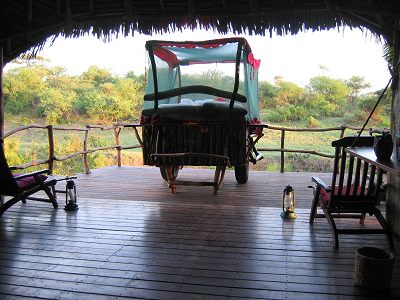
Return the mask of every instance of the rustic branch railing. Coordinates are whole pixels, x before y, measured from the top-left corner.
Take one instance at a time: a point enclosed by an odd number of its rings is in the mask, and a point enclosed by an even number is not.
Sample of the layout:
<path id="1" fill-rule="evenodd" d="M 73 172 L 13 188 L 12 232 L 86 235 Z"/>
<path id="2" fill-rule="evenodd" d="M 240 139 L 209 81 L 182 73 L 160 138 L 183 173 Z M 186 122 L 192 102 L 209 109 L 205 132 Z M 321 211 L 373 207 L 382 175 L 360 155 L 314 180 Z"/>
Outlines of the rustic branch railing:
<path id="1" fill-rule="evenodd" d="M 143 144 L 138 130 L 139 124 L 135 125 L 119 123 L 111 126 L 88 125 L 84 128 L 64 127 L 49 125 L 28 125 L 19 127 L 6 133 L 3 138 L 9 137 L 21 131 L 35 129 L 43 129 L 47 130 L 48 142 L 48 158 L 30 162 L 13 167 L 13 169 L 23 169 L 47 163 L 49 171 L 53 172 L 54 166 L 54 162 L 58 161 L 62 162 L 77 156 L 82 156 L 86 174 L 90 173 L 89 159 L 88 154 L 103 150 L 116 149 L 116 166 L 122 166 L 122 150 L 142 148 Z M 284 173 L 285 165 L 285 152 L 296 153 L 302 153 L 316 155 L 323 157 L 333 158 L 333 155 L 320 152 L 314 150 L 294 149 L 285 148 L 286 132 L 318 132 L 339 131 L 340 133 L 338 138 L 342 138 L 347 128 L 358 132 L 361 128 L 343 125 L 337 127 L 321 128 L 297 128 L 283 127 L 268 125 L 265 130 L 281 131 L 280 140 L 280 148 L 267 148 L 259 147 L 257 151 L 276 152 L 280 152 L 280 172 Z M 55 144 L 54 131 L 71 131 L 84 132 L 82 151 L 71 153 L 60 157 L 55 154 Z M 89 133 L 95 129 L 103 131 L 113 130 L 114 136 L 114 144 L 109 146 L 89 148 Z M 138 144 L 126 146 L 122 146 L 121 130 L 129 127 L 133 128 Z M 382 131 L 370 128 L 369 133 Z M 124 126 L 129 125 L 128 127 Z"/>
<path id="2" fill-rule="evenodd" d="M 58 161 L 62 162 L 77 156 L 82 156 L 86 174 L 90 173 L 88 154 L 103 150 L 116 149 L 117 153 L 116 158 L 116 164 L 121 167 L 121 150 L 133 149 L 142 147 L 142 143 L 136 126 L 133 127 L 137 138 L 140 143 L 136 145 L 124 146 L 121 145 L 121 130 L 125 124 L 119 123 L 111 126 L 88 125 L 84 128 L 66 127 L 62 127 L 50 125 L 37 125 L 33 124 L 19 127 L 6 133 L 3 138 L 7 138 L 21 131 L 35 129 L 46 129 L 48 138 L 48 158 L 34 161 L 11 167 L 14 169 L 24 169 L 38 165 L 47 164 L 51 173 L 53 173 L 54 167 L 54 162 Z M 55 156 L 55 145 L 54 132 L 56 131 L 71 131 L 84 132 L 83 147 L 82 151 L 72 153 L 62 156 Z M 95 129 L 105 131 L 110 130 L 114 131 L 115 144 L 113 145 L 89 149 L 88 145 L 89 139 L 89 132 Z"/>
<path id="3" fill-rule="evenodd" d="M 326 154 L 312 150 L 294 149 L 285 149 L 285 133 L 289 131 L 290 132 L 321 132 L 336 131 L 340 131 L 340 135 L 339 139 L 343 137 L 346 129 L 361 130 L 361 128 L 357 128 L 350 126 L 342 125 L 337 127 L 321 128 L 295 128 L 275 126 L 269 125 L 267 129 L 272 130 L 281 131 L 280 144 L 280 148 L 265 148 L 259 147 L 257 151 L 270 151 L 281 152 L 280 163 L 280 172 L 283 173 L 285 164 L 285 152 L 300 153 L 310 154 L 317 155 L 323 157 L 333 158 L 335 156 L 328 154 Z"/>

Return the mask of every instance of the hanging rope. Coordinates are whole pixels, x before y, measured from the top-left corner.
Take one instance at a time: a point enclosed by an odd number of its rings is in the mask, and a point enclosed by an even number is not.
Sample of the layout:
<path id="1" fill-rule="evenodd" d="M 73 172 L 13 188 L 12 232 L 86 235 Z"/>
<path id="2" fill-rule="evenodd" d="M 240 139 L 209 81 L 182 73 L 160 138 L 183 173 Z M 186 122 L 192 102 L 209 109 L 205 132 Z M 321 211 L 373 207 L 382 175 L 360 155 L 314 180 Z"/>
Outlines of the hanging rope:
<path id="1" fill-rule="evenodd" d="M 361 135 L 369 121 L 376 109 L 382 99 L 384 95 L 391 83 L 395 74 L 399 74 L 398 73 L 400 65 L 400 61 L 395 70 L 392 74 L 387 84 L 381 93 L 375 105 L 369 115 L 367 119 L 363 125 L 356 138 L 353 142 L 351 147 L 353 147 L 353 146 Z"/>

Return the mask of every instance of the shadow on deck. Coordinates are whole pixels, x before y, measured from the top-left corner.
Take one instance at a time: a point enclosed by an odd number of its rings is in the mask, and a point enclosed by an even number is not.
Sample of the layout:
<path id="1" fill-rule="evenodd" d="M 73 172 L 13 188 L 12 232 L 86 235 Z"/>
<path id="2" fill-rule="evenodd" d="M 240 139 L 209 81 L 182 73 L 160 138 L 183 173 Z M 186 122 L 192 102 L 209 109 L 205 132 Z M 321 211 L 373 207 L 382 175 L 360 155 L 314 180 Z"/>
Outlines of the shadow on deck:
<path id="1" fill-rule="evenodd" d="M 171 194 L 156 168 L 110 167 L 96 170 L 90 175 L 79 175 L 77 182 L 80 208 L 77 212 L 64 212 L 62 194 L 59 200 L 61 209 L 53 210 L 49 204 L 32 202 L 15 205 L 0 218 L 0 294 L 2 299 L 42 298 L 47 299 L 130 299 L 134 298 L 171 299 L 218 299 L 222 298 L 309 299 L 363 299 L 367 297 L 400 297 L 400 269 L 396 261 L 391 290 L 387 293 L 367 291 L 352 286 L 355 249 L 364 246 L 373 246 L 388 249 L 385 237 L 364 235 L 341 237 L 340 251 L 333 250 L 330 230 L 325 219 L 317 220 L 312 228 L 307 222 L 313 192 L 308 187 L 312 173 L 279 173 L 251 172 L 248 185 L 237 185 L 232 171 L 228 172 L 222 188 L 215 197 L 210 187 L 178 187 L 178 194 Z M 285 221 L 280 218 L 282 192 L 286 184 L 292 184 L 296 192 L 298 219 Z M 192 180 L 213 178 L 213 171 L 184 169 L 180 174 Z M 377 226 L 367 219 L 367 226 Z M 396 249 L 400 248 L 400 242 L 396 239 Z"/>

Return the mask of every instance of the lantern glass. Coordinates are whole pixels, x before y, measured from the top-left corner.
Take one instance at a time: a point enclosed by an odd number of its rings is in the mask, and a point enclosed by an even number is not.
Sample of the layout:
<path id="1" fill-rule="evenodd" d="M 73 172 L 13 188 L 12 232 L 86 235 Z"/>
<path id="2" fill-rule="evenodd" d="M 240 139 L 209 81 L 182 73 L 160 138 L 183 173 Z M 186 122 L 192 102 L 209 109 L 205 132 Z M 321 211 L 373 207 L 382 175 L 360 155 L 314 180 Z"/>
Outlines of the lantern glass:
<path id="1" fill-rule="evenodd" d="M 287 185 L 289 186 L 286 186 L 283 192 L 282 207 L 282 211 L 281 216 L 284 218 L 294 218 L 296 217 L 295 210 L 295 196 L 293 187 L 291 185 Z"/>
<path id="2" fill-rule="evenodd" d="M 68 180 L 66 186 L 66 201 L 65 210 L 76 210 L 78 209 L 77 200 L 77 195 L 76 186 L 73 180 Z"/>

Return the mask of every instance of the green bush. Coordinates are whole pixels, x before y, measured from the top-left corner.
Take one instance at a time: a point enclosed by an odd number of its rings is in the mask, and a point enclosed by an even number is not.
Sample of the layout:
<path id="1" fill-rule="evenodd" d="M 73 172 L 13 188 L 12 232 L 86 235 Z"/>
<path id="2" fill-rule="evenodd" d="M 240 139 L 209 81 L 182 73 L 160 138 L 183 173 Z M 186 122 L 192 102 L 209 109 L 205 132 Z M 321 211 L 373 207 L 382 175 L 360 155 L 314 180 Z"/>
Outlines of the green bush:
<path id="1" fill-rule="evenodd" d="M 304 120 L 307 116 L 307 112 L 305 108 L 301 106 L 289 105 L 288 106 L 276 108 L 269 116 L 269 120 L 275 122 L 286 122 Z"/>
<path id="2" fill-rule="evenodd" d="M 316 128 L 320 127 L 320 124 L 318 120 L 312 116 L 309 116 L 308 120 L 307 121 L 307 127 L 312 128 Z"/>
<path id="3" fill-rule="evenodd" d="M 48 88 L 43 91 L 42 96 L 39 102 L 40 111 L 42 115 L 46 117 L 48 124 L 57 124 L 68 119 L 69 119 L 74 102 L 76 98 L 75 92 L 71 90 L 63 90 L 56 88 Z"/>
<path id="4" fill-rule="evenodd" d="M 4 149 L 8 164 L 11 166 L 19 165 L 23 163 L 24 161 L 23 157 L 20 152 L 20 139 L 16 137 L 11 137 L 13 138 L 7 138 L 5 141 L 4 145 Z"/>

